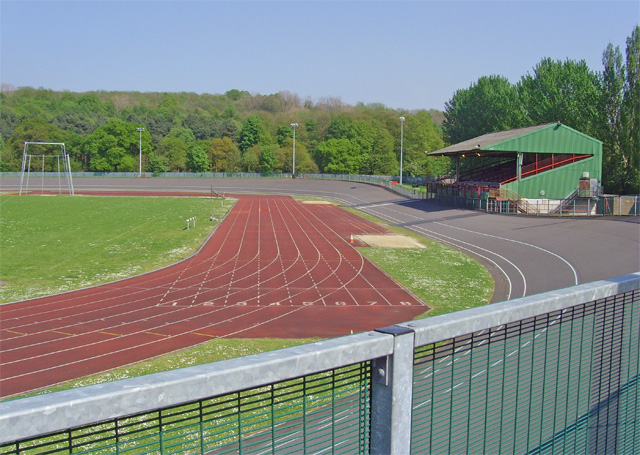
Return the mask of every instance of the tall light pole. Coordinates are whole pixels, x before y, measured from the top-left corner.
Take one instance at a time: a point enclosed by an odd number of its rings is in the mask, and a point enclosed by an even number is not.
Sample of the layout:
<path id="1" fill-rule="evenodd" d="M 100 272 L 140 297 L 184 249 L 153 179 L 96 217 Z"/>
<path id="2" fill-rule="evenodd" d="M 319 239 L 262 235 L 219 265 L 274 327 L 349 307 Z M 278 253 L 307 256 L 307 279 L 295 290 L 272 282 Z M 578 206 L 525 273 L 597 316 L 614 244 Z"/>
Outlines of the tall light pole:
<path id="1" fill-rule="evenodd" d="M 295 178 L 295 135 L 296 129 L 299 125 L 296 123 L 291 123 L 291 127 L 293 128 L 293 152 L 292 171 L 292 178 Z"/>
<path id="2" fill-rule="evenodd" d="M 400 160 L 400 186 L 402 186 L 403 182 L 403 125 L 405 118 L 402 116 L 399 118 L 401 122 L 401 142 L 400 153 L 401 151 Z"/>
<path id="3" fill-rule="evenodd" d="M 145 128 L 141 127 L 137 127 L 136 130 L 137 131 L 139 132 L 139 176 L 137 177 L 141 177 L 141 168 L 142 170 L 141 163 L 141 136 L 143 131 L 145 131 Z"/>

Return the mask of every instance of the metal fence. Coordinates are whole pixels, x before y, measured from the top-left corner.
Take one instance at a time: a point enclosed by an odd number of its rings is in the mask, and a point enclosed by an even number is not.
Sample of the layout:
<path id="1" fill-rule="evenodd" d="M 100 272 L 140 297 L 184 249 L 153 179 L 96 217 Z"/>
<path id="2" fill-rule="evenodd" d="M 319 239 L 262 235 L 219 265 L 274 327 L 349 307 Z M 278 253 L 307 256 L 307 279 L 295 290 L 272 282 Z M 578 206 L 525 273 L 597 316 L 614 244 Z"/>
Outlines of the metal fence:
<path id="1" fill-rule="evenodd" d="M 640 360 L 640 272 L 630 275 L 388 327 L 379 330 L 231 360 L 0 403 L 0 453 L 124 453 L 461 453 L 468 452 L 547 453 L 640 453 L 639 392 L 638 379 Z"/>
<path id="2" fill-rule="evenodd" d="M 586 199 L 566 201 L 560 200 L 522 200 L 518 201 L 475 198 L 463 196 L 431 193 L 427 194 L 415 192 L 418 199 L 430 198 L 451 206 L 497 213 L 509 214 L 556 216 L 640 216 L 640 197 L 635 195 L 627 196 L 602 196 L 596 199 Z M 408 197 L 412 197 L 411 193 L 407 194 L 402 193 Z"/>
<path id="3" fill-rule="evenodd" d="M 396 193 L 412 199 L 432 199 L 451 206 L 497 213 L 554 216 L 592 216 L 596 215 L 623 216 L 640 216 L 640 196 L 636 195 L 623 196 L 615 195 L 607 195 L 596 198 L 585 198 L 562 200 L 539 199 L 535 200 L 514 200 L 489 198 L 480 193 L 472 194 L 463 188 L 478 185 L 454 185 L 435 182 L 433 178 L 404 176 L 403 181 L 404 185 L 398 185 L 399 176 L 382 176 L 338 174 L 298 174 L 297 178 L 312 179 L 341 180 L 368 183 L 384 187 Z M 255 178 L 288 179 L 292 178 L 291 173 L 273 174 L 247 173 L 182 173 L 142 174 L 143 178 L 152 177 L 175 178 Z M 52 191 L 62 193 L 62 187 L 60 183 L 45 182 L 45 178 L 55 177 L 56 173 L 46 172 L 31 172 L 31 178 L 41 181 L 34 183 L 29 192 L 34 193 Z M 138 173 L 106 173 L 76 172 L 71 174 L 74 178 L 88 177 L 103 178 L 138 178 Z M 1 172 L 0 177 L 20 177 L 20 173 L 10 172 Z"/>

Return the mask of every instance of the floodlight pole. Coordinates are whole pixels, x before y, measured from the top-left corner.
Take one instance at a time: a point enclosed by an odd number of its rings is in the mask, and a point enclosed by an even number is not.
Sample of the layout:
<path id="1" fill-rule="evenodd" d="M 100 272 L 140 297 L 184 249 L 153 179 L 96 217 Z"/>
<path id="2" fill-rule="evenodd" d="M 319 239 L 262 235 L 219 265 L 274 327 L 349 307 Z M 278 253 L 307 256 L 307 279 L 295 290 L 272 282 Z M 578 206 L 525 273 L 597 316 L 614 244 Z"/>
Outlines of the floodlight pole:
<path id="1" fill-rule="evenodd" d="M 405 119 L 403 116 L 399 117 L 401 124 L 401 138 L 400 157 L 400 186 L 402 186 L 403 182 L 403 124 Z"/>
<path id="2" fill-rule="evenodd" d="M 139 173 L 138 177 L 141 177 L 141 136 L 143 131 L 145 131 L 145 128 L 141 127 L 137 127 L 136 130 L 137 131 L 139 132 Z"/>
<path id="3" fill-rule="evenodd" d="M 296 129 L 299 125 L 296 123 L 291 123 L 291 127 L 293 128 L 293 152 L 292 171 L 292 178 L 295 178 L 295 135 Z"/>

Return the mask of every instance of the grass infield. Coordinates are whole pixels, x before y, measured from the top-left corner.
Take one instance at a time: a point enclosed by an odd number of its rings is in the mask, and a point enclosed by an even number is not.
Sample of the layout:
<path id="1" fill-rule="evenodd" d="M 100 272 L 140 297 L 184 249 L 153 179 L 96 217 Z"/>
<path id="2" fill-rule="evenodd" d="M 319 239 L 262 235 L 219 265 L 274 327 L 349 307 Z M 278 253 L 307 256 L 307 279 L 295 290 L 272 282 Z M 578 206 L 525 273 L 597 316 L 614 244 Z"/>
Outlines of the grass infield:
<path id="1" fill-rule="evenodd" d="M 171 197 L 29 196 L 11 196 L 1 195 L 0 200 L 0 271 L 0 303 L 29 299 L 100 284 L 136 275 L 168 265 L 188 256 L 197 250 L 216 223 L 209 220 L 210 215 L 221 220 L 233 203 L 227 200 L 223 207 L 220 199 Z M 187 219 L 196 217 L 196 227 L 191 221 L 187 231 Z"/>
<path id="2" fill-rule="evenodd" d="M 48 196 L 0 196 L 0 282 L 0 302 L 17 301 L 99 284 L 131 276 L 171 264 L 188 256 L 197 250 L 216 223 L 209 221 L 210 215 L 222 220 L 233 202 L 210 198 L 158 197 Z M 398 228 L 389 228 L 416 239 L 426 248 L 359 248 L 360 252 L 434 309 L 426 315 L 435 315 L 487 304 L 492 296 L 493 284 L 490 274 L 479 263 L 458 251 Z M 273 350 L 318 340 L 255 340 L 217 339 L 181 351 L 56 386 L 47 392 L 109 381 Z M 186 229 L 187 219 L 196 216 L 196 228 Z M 359 215 L 383 224 L 380 220 L 355 212 Z"/>

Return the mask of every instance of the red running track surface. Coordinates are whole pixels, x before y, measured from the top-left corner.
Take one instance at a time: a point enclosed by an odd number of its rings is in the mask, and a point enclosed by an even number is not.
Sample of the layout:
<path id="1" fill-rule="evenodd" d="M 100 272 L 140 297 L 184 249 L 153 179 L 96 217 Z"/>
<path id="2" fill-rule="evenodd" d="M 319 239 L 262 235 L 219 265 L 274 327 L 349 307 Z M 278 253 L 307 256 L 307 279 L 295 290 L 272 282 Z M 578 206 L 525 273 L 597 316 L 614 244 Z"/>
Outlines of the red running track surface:
<path id="1" fill-rule="evenodd" d="M 425 304 L 400 286 L 359 254 L 350 241 L 351 235 L 389 233 L 386 229 L 330 204 L 308 204 L 283 196 L 237 196 L 237 203 L 197 255 L 178 264 L 141 276 L 93 288 L 2 306 L 0 346 L 0 396 L 5 397 L 142 360 L 217 338 L 284 338 L 333 337 L 370 330 L 409 320 L 427 310 Z"/>

